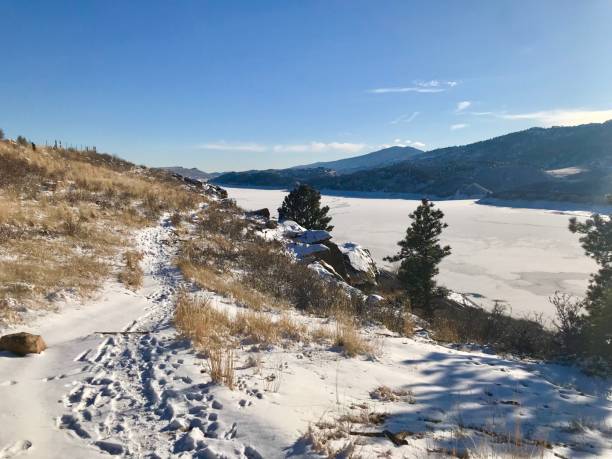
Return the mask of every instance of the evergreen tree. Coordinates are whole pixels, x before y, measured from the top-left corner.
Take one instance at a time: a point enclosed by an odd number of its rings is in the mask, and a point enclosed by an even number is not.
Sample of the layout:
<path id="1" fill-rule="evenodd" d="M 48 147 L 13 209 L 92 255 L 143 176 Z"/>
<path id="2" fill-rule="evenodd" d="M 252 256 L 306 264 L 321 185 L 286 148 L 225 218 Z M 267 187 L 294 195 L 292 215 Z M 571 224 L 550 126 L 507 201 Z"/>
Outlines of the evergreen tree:
<path id="1" fill-rule="evenodd" d="M 573 233 L 581 234 L 580 242 L 586 254 L 595 260 L 599 267 L 598 272 L 592 275 L 587 292 L 586 307 L 589 314 L 586 318 L 586 337 L 589 342 L 591 352 L 606 357 L 612 361 L 612 218 L 595 214 L 589 219 L 584 222 L 579 222 L 574 218 L 570 219 L 569 229 Z"/>
<path id="2" fill-rule="evenodd" d="M 4 140 L 5 136 L 4 132 L 1 128 L 0 130 L 0 140 Z"/>
<path id="3" fill-rule="evenodd" d="M 432 300 L 438 293 L 438 288 L 434 277 L 439 273 L 438 266 L 442 259 L 451 253 L 451 246 L 441 246 L 439 238 L 442 232 L 448 225 L 443 222 L 444 213 L 434 207 L 434 203 L 424 199 L 415 211 L 409 215 L 412 222 L 411 226 L 407 229 L 405 238 L 397 243 L 401 248 L 397 255 L 384 258 L 388 261 L 401 261 L 399 272 L 399 278 L 404 284 L 412 304 L 425 310 L 428 314 L 432 313 Z"/>
<path id="4" fill-rule="evenodd" d="M 279 216 L 279 220 L 291 220 L 308 229 L 315 229 L 331 231 L 333 226 L 328 225 L 332 218 L 327 215 L 329 210 L 328 206 L 320 207 L 321 195 L 317 190 L 305 184 L 299 184 L 286 196 L 281 206 L 278 210 Z"/>

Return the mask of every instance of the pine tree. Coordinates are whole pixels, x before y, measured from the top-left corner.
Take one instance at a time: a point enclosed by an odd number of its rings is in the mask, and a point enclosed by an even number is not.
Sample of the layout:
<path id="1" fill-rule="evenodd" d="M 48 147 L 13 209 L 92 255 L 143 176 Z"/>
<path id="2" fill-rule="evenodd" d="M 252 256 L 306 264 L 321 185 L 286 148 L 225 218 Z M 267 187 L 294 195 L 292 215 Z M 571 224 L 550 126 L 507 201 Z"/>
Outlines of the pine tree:
<path id="1" fill-rule="evenodd" d="M 5 136 L 4 132 L 1 128 L 0 130 L 0 140 L 4 140 Z"/>
<path id="2" fill-rule="evenodd" d="M 604 217 L 596 214 L 584 222 L 579 222 L 574 218 L 570 219 L 569 229 L 573 233 L 581 234 L 580 242 L 586 254 L 595 260 L 599 267 L 599 271 L 591 276 L 586 299 L 586 308 L 589 314 L 586 318 L 586 337 L 589 342 L 591 352 L 606 357 L 612 362 L 612 217 Z"/>
<path id="3" fill-rule="evenodd" d="M 404 284 L 412 305 L 422 308 L 427 314 L 432 314 L 432 299 L 436 296 L 438 289 L 435 278 L 439 271 L 438 266 L 442 259 L 451 253 L 451 246 L 441 246 L 439 238 L 442 232 L 448 225 L 443 222 L 444 213 L 435 207 L 433 202 L 423 199 L 421 204 L 409 216 L 412 221 L 411 226 L 407 229 L 405 238 L 397 243 L 401 248 L 397 255 L 385 258 L 385 260 L 395 262 L 400 260 L 399 277 Z"/>
<path id="4" fill-rule="evenodd" d="M 331 218 L 327 214 L 329 210 L 328 206 L 321 207 L 320 203 L 321 199 L 320 193 L 315 189 L 305 184 L 299 184 L 286 196 L 281 206 L 278 210 L 279 216 L 279 220 L 291 220 L 308 229 L 314 229 L 331 231 L 334 227 L 329 225 Z"/>

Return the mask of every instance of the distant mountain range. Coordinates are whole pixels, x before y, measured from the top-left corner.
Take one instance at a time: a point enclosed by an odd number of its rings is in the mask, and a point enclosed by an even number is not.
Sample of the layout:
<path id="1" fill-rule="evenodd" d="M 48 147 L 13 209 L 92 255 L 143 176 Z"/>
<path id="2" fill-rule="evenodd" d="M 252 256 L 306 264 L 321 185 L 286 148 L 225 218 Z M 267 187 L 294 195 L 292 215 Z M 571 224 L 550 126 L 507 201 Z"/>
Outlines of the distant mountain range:
<path id="1" fill-rule="evenodd" d="M 174 173 L 175 173 L 188 178 L 205 181 L 208 181 L 222 174 L 217 172 L 208 173 L 200 170 L 196 168 L 186 168 L 178 166 L 174 166 L 172 167 L 165 167 L 159 168 Z"/>
<path id="2" fill-rule="evenodd" d="M 348 191 L 406 193 L 447 198 L 457 198 L 490 196 L 502 199 L 551 200 L 581 202 L 604 202 L 606 194 L 612 193 L 612 120 L 605 123 L 568 127 L 534 128 L 463 146 L 448 147 L 425 152 L 409 147 L 392 147 L 357 157 L 284 169 L 225 173 L 212 180 L 220 185 L 291 187 L 297 182 L 308 183 L 320 189 Z"/>

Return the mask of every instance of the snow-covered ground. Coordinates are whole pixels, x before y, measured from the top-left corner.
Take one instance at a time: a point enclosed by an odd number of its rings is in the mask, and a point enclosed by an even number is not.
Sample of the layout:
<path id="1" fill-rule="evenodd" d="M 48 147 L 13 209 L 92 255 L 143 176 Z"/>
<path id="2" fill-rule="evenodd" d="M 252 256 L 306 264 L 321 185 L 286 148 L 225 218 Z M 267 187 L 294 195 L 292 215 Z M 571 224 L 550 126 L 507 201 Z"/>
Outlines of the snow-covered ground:
<path id="1" fill-rule="evenodd" d="M 596 270 L 596 265 L 585 255 L 578 242 L 578 237 L 567 230 L 569 216 L 588 216 L 590 212 L 573 210 L 569 211 L 517 208 L 482 205 L 470 200 L 436 202 L 444 212 L 449 226 L 445 231 L 443 240 L 452 246 L 453 253 L 442 262 L 439 279 L 440 283 L 453 290 L 471 295 L 472 300 L 490 306 L 494 300 L 505 300 L 515 314 L 541 312 L 550 317 L 554 313 L 548 299 L 556 290 L 582 296 L 587 286 L 589 274 Z M 396 242 L 401 239 L 409 222 L 408 214 L 416 208 L 418 201 L 402 199 L 362 198 L 323 195 L 322 203 L 330 207 L 334 226 L 333 235 L 336 242 L 354 241 L 369 249 L 379 266 L 384 266 L 383 257 L 397 253 Z M 240 206 L 249 209 L 268 207 L 274 215 L 285 195 L 285 191 L 238 188 L 226 188 Z"/>
<path id="2" fill-rule="evenodd" d="M 394 447 L 386 438 L 352 437 L 357 444 L 355 452 L 363 457 L 438 457 L 429 451 L 444 448 L 460 452 L 466 447 L 486 451 L 495 441 L 494 432 L 520 436 L 527 449 L 539 457 L 612 457 L 612 404 L 610 382 L 586 377 L 573 368 L 507 359 L 477 351 L 473 352 L 440 346 L 424 338 L 401 338 L 375 327 L 364 332 L 378 350 L 376 358 L 346 358 L 336 350 L 312 344 L 291 344 L 285 347 L 242 346 L 235 354 L 236 390 L 211 384 L 204 360 L 186 341 L 178 338 L 172 323 L 173 297 L 182 279 L 170 263 L 174 247 L 172 229 L 166 224 L 140 232 L 138 239 L 144 255 L 145 286 L 135 294 L 112 282 L 106 284 L 98 298 L 78 307 L 73 304 L 20 329 L 42 334 L 50 347 L 41 354 L 19 358 L 0 352 L 0 457 L 62 458 L 127 457 L 244 458 L 317 457 L 302 437 L 309 427 L 327 421 L 333 426 L 342 414 L 358 418 L 362 412 L 387 414 L 383 426 L 353 425 L 353 431 L 411 431 L 404 446 Z M 370 392 L 382 385 L 405 393 L 394 402 L 372 399 Z M 197 293 L 209 297 L 214 307 L 237 311 L 237 305 L 208 291 Z M 320 326 L 322 320 L 293 313 L 293 319 Z M 552 444 L 552 450 L 535 446 L 530 441 Z"/>

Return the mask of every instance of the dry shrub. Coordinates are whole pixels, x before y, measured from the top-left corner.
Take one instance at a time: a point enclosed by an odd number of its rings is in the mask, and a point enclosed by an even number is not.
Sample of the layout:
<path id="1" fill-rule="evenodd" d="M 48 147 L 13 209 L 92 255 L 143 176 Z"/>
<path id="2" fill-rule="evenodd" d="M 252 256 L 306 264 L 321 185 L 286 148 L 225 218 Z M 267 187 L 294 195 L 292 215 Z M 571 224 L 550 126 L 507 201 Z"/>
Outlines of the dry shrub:
<path id="1" fill-rule="evenodd" d="M 199 348 L 205 352 L 216 349 L 220 349 L 228 346 L 228 341 L 231 341 L 231 320 L 229 316 L 226 312 L 222 312 L 211 306 L 209 301 L 204 299 L 193 299 L 183 292 L 178 293 L 174 319 L 177 330 L 184 336 L 190 339 Z"/>
<path id="2" fill-rule="evenodd" d="M 356 446 L 355 437 L 350 434 L 355 430 L 366 430 L 363 428 L 372 428 L 381 424 L 385 421 L 387 415 L 383 413 L 371 411 L 367 405 L 354 406 L 348 411 L 336 414 L 330 420 L 321 420 L 313 425 L 309 425 L 307 432 L 302 437 L 303 440 L 312 446 L 313 451 L 326 457 L 331 459 L 342 458 L 359 458 Z M 355 407 L 359 411 L 354 411 Z"/>
<path id="3" fill-rule="evenodd" d="M 460 341 L 460 337 L 457 324 L 456 322 L 446 317 L 437 316 L 433 321 L 432 326 L 435 332 L 435 337 L 438 341 L 455 343 Z"/>
<path id="4" fill-rule="evenodd" d="M 230 390 L 234 390 L 235 384 L 234 355 L 233 349 L 218 347 L 209 350 L 208 355 L 209 373 L 213 382 L 226 385 Z"/>
<path id="5" fill-rule="evenodd" d="M 311 331 L 310 336 L 312 341 L 318 344 L 322 344 L 329 343 L 334 341 L 335 333 L 334 328 L 330 326 L 320 326 Z"/>
<path id="6" fill-rule="evenodd" d="M 215 203 L 208 206 L 203 214 L 197 229 L 205 235 L 214 234 L 220 234 L 232 240 L 237 240 L 242 238 L 245 234 L 247 226 L 247 222 L 238 216 L 234 209 L 221 208 L 219 203 Z"/>
<path id="7" fill-rule="evenodd" d="M 136 290 L 142 286 L 143 282 L 144 273 L 140 265 L 143 255 L 141 252 L 135 251 L 128 251 L 123 254 L 124 266 L 118 276 L 120 282 L 121 282 L 129 288 L 133 290 Z"/>
<path id="8" fill-rule="evenodd" d="M 437 309 L 432 324 L 432 328 L 437 339 L 448 342 L 469 342 L 493 346 L 497 352 L 505 352 L 523 356 L 530 356 L 540 358 L 547 358 L 554 354 L 554 333 L 544 325 L 542 316 L 533 314 L 525 317 L 512 317 L 505 306 L 497 303 L 491 311 L 469 306 L 455 307 L 445 306 Z"/>
<path id="9" fill-rule="evenodd" d="M 282 315 L 276 321 L 272 314 L 255 311 L 239 311 L 233 316 L 226 312 L 217 309 L 211 306 L 209 301 L 191 298 L 182 291 L 178 296 L 175 314 L 175 324 L 181 333 L 192 340 L 198 347 L 204 350 L 220 348 L 238 344 L 237 339 L 241 338 L 248 343 L 269 345 L 281 343 L 287 341 L 298 341 L 307 339 L 308 335 L 307 328 Z"/>
<path id="10" fill-rule="evenodd" d="M 334 340 L 334 345 L 341 348 L 346 356 L 351 357 L 364 354 L 367 355 L 373 355 L 375 350 L 371 343 L 364 339 L 356 327 L 353 321 L 349 320 L 338 320 L 336 324 Z"/>
<path id="11" fill-rule="evenodd" d="M 402 334 L 407 337 L 413 337 L 416 326 L 414 315 L 410 311 L 406 311 L 403 316 L 402 327 Z"/>
<path id="12" fill-rule="evenodd" d="M 197 284 L 201 288 L 214 292 L 234 300 L 240 304 L 256 310 L 261 310 L 267 307 L 279 308 L 286 307 L 280 301 L 265 295 L 247 286 L 242 282 L 234 278 L 228 273 L 222 274 L 213 269 L 203 265 L 196 265 L 188 261 L 179 260 L 177 264 L 186 278 Z"/>
<path id="13" fill-rule="evenodd" d="M 182 221 L 182 215 L 178 212 L 173 212 L 170 218 L 170 222 L 174 227 L 178 227 Z"/>
<path id="14" fill-rule="evenodd" d="M 394 402 L 402 400 L 405 400 L 412 404 L 415 403 L 413 395 L 411 391 L 400 389 L 391 389 L 390 387 L 382 385 L 376 388 L 370 392 L 370 397 L 373 399 L 382 401 L 387 402 Z"/>

